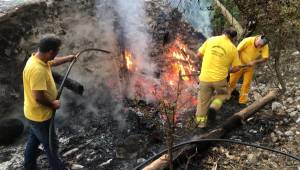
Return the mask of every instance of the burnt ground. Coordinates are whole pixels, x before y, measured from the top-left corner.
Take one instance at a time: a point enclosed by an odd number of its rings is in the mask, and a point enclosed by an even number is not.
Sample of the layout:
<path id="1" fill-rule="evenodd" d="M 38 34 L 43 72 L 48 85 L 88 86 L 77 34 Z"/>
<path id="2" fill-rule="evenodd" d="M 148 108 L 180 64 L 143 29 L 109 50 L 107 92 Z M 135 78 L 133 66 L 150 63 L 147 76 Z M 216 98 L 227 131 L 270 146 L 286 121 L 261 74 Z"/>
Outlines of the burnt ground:
<path id="1" fill-rule="evenodd" d="M 118 71 L 113 71 L 109 68 L 106 68 L 105 76 L 95 71 L 98 67 L 111 66 L 109 61 L 101 60 L 102 64 L 92 65 L 99 62 L 98 56 L 91 52 L 80 67 L 85 71 L 80 73 L 75 67 L 74 73 L 71 77 L 85 83 L 86 90 L 84 96 L 77 96 L 66 90 L 63 98 L 65 107 L 60 112 L 56 122 L 60 145 L 60 152 L 68 166 L 74 169 L 78 168 L 85 169 L 131 169 L 139 163 L 152 156 L 160 150 L 165 147 L 161 127 L 163 122 L 158 111 L 158 105 L 154 103 L 150 104 L 140 100 L 121 99 L 117 97 L 112 84 L 115 85 L 115 79 L 110 77 L 118 77 Z M 299 151 L 300 93 L 299 78 L 299 54 L 291 54 L 295 51 L 286 51 L 282 66 L 288 87 L 287 93 L 276 101 L 267 105 L 254 116 L 248 119 L 244 125 L 226 135 L 227 138 L 256 143 L 298 155 Z M 101 34 L 97 31 L 98 25 L 93 23 L 98 20 L 94 13 L 93 2 L 87 2 L 78 0 L 71 6 L 67 0 L 46 8 L 45 4 L 38 6 L 50 10 L 38 15 L 48 22 L 45 27 L 34 27 L 28 26 L 28 31 L 20 31 L 12 41 L 17 41 L 17 36 L 22 36 L 26 39 L 15 45 L 21 55 L 11 52 L 10 55 L 16 57 L 12 59 L 3 59 L 11 65 L 16 65 L 15 60 L 21 69 L 24 56 L 34 50 L 31 45 L 29 49 L 27 44 L 35 44 L 40 35 L 51 32 L 62 36 L 65 43 L 62 54 L 72 51 L 77 51 L 83 47 L 99 46 L 118 52 L 117 42 L 112 43 L 107 36 L 100 40 L 96 37 L 111 33 L 106 29 L 100 29 Z M 268 152 L 243 146 L 227 144 L 218 144 L 206 151 L 204 156 L 200 153 L 192 159 L 189 169 L 225 169 L 299 169 L 300 164 L 285 157 Z M 151 53 L 153 60 L 162 63 L 159 57 L 163 54 L 168 43 L 174 41 L 178 35 L 194 50 L 200 45 L 204 38 L 200 33 L 196 33 L 188 24 L 179 20 L 180 13 L 169 8 L 165 3 L 158 1 L 148 1 L 147 8 L 150 17 L 148 21 L 151 26 L 151 32 L 154 40 L 158 45 Z M 26 130 L 23 137 L 14 144 L 6 146 L 0 146 L 0 169 L 21 169 L 26 138 Z M 276 87 L 277 82 L 272 70 L 270 71 L 268 66 L 264 65 L 257 70 L 251 93 L 251 102 L 267 93 L 270 88 Z M 13 101 L 22 102 L 22 95 L 18 91 L 20 87 L 14 87 L 13 90 L 6 90 L 4 95 L 8 96 L 4 106 L 2 117 L 6 116 L 13 112 L 18 112 L 12 117 L 22 117 L 21 109 L 11 109 Z M 218 114 L 216 126 L 231 115 L 239 110 L 235 98 L 224 105 L 222 112 Z M 179 126 L 176 130 L 177 135 L 176 141 L 182 141 L 188 139 L 189 133 L 193 131 L 192 127 L 186 128 Z M 47 158 L 42 154 L 38 160 L 38 165 L 43 169 L 48 169 Z M 5 89 L 12 83 L 10 79 L 13 75 L 2 75 L 1 83 L 6 80 Z M 176 169 L 183 169 L 186 163 L 182 161 Z M 34 21 L 32 25 L 44 23 L 40 21 Z M 11 71 L 9 67 L 0 67 L 4 70 Z M 103 8 L 110 7 L 109 3 L 102 5 Z M 89 25 L 89 27 L 81 27 L 81 25 Z M 57 70 L 63 72 L 64 68 Z M 166 42 L 166 34 L 169 40 Z M 99 24 L 104 27 L 105 23 Z M 74 9 L 76 5 L 80 7 Z"/>
<path id="2" fill-rule="evenodd" d="M 251 117 L 239 128 L 232 131 L 225 136 L 225 138 L 237 140 L 262 145 L 294 155 L 299 157 L 299 142 L 300 136 L 299 127 L 300 123 L 299 116 L 299 67 L 298 67 L 300 60 L 299 52 L 291 51 L 287 51 L 283 57 L 282 66 L 281 68 L 287 84 L 287 92 L 276 100 L 259 110 L 255 115 Z M 246 146 L 236 145 L 225 143 L 220 143 L 207 150 L 204 154 L 204 160 L 202 155 L 195 156 L 190 164 L 189 169 L 272 169 L 299 169 L 300 163 L 290 158 L 278 154 L 263 150 Z M 266 94 L 267 90 L 270 86 L 276 87 L 277 83 L 277 80 L 267 65 L 261 66 L 256 70 L 256 81 L 254 81 L 250 95 L 252 102 L 256 99 Z"/>

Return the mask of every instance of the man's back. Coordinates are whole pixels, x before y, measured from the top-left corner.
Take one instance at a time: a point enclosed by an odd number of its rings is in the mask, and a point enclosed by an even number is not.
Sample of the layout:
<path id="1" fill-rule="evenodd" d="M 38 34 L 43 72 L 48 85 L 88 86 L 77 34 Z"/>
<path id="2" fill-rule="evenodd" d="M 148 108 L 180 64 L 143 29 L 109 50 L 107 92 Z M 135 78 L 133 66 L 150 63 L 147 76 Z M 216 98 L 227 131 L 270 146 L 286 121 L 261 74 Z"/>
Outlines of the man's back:
<path id="1" fill-rule="evenodd" d="M 209 82 L 215 82 L 223 80 L 227 77 L 230 65 L 235 66 L 236 66 L 240 65 L 240 61 L 238 57 L 238 54 L 237 49 L 230 39 L 224 35 L 220 35 L 222 36 L 217 36 L 209 38 L 201 47 L 199 50 L 203 55 L 202 68 L 201 67 L 200 81 Z"/>

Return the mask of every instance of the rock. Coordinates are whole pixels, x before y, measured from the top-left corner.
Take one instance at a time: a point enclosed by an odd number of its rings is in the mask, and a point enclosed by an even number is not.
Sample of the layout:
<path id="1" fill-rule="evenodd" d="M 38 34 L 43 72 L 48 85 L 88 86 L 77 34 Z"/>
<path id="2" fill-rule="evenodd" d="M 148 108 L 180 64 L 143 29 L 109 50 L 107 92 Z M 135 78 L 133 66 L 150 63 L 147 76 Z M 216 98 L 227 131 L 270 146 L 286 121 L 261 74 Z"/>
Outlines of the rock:
<path id="1" fill-rule="evenodd" d="M 291 54 L 293 55 L 299 55 L 300 53 L 299 51 L 296 51 Z"/>
<path id="2" fill-rule="evenodd" d="M 300 90 L 298 90 L 295 92 L 295 96 L 300 96 Z"/>
<path id="3" fill-rule="evenodd" d="M 284 110 L 280 110 L 273 113 L 277 115 L 279 116 L 283 116 L 287 114 L 286 113 Z"/>
<path id="4" fill-rule="evenodd" d="M 293 132 L 289 130 L 290 131 L 286 131 L 284 134 L 287 136 L 291 136 L 295 134 Z"/>
<path id="5" fill-rule="evenodd" d="M 285 111 L 289 113 L 294 111 L 296 109 L 294 108 L 290 108 Z"/>
<path id="6" fill-rule="evenodd" d="M 283 106 L 281 103 L 277 102 L 273 102 L 272 105 L 272 110 L 275 111 L 276 111 L 282 108 Z"/>
<path id="7" fill-rule="evenodd" d="M 277 130 L 276 133 L 277 134 L 281 136 L 282 135 L 284 134 L 279 130 Z"/>
<path id="8" fill-rule="evenodd" d="M 275 134 L 275 133 L 272 132 L 271 134 L 271 138 L 272 142 L 277 142 L 278 140 L 278 139 Z"/>
<path id="9" fill-rule="evenodd" d="M 72 164 L 71 169 L 73 170 L 77 170 L 85 168 L 84 167 L 84 166 L 77 164 Z"/>
<path id="10" fill-rule="evenodd" d="M 296 123 L 300 123 L 300 116 L 296 121 Z"/>
<path id="11" fill-rule="evenodd" d="M 291 117 L 295 117 L 297 115 L 298 111 L 292 111 L 294 112 L 290 112 L 289 115 Z"/>
<path id="12" fill-rule="evenodd" d="M 287 97 L 287 102 L 291 104 L 293 103 L 293 99 L 294 98 L 290 97 L 288 99 Z"/>
<path id="13" fill-rule="evenodd" d="M 147 160 L 143 158 L 139 158 L 137 161 L 137 164 L 140 164 L 146 161 Z"/>
<path id="14" fill-rule="evenodd" d="M 7 145 L 11 144 L 22 135 L 24 128 L 23 122 L 18 119 L 14 119 L 14 118 L 12 119 L 5 119 L 0 121 L 0 145 Z"/>
<path id="15" fill-rule="evenodd" d="M 247 162 L 252 163 L 256 161 L 255 156 L 254 154 L 248 154 L 247 158 Z"/>

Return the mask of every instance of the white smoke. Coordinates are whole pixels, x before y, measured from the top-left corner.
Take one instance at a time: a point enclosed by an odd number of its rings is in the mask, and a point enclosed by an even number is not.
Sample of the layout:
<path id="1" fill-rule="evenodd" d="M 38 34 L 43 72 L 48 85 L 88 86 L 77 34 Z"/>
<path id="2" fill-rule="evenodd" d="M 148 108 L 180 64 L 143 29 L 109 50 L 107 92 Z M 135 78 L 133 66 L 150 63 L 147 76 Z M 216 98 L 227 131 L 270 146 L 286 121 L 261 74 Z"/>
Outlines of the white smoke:
<path id="1" fill-rule="evenodd" d="M 149 49 L 152 49 L 152 41 L 151 36 L 147 31 L 149 30 L 148 26 L 144 0 L 116 0 L 116 10 L 118 14 L 119 18 L 119 22 L 121 27 L 123 36 L 124 38 L 125 48 L 131 52 L 134 57 L 134 61 L 136 69 L 137 76 L 143 75 L 145 79 L 154 79 L 154 74 L 155 66 L 153 62 L 151 62 L 149 55 Z M 133 75 L 130 81 L 131 84 L 129 88 L 129 97 L 134 96 L 135 92 L 135 85 L 138 78 Z M 143 94 L 148 94 L 148 88 L 146 84 L 143 84 L 140 90 L 143 90 Z M 147 96 L 145 95 L 145 100 L 149 99 L 150 95 Z"/>
<path id="2" fill-rule="evenodd" d="M 178 10 L 183 14 L 183 18 L 190 23 L 194 28 L 196 30 L 200 32 L 207 37 L 210 37 L 212 33 L 211 22 L 210 23 L 211 0 L 203 0 L 199 1 L 195 0 L 190 1 L 186 0 L 166 0 L 171 3 L 172 7 L 177 8 L 178 6 Z"/>
<path id="3" fill-rule="evenodd" d="M 62 98 L 63 106 L 66 106 L 60 109 L 61 114 L 57 114 L 61 120 L 66 120 L 70 115 L 69 113 L 76 109 L 78 112 L 73 115 L 78 117 L 81 121 L 80 123 L 85 124 L 86 120 L 90 120 L 94 118 L 99 118 L 103 112 L 107 112 L 111 113 L 113 118 L 118 121 L 120 128 L 124 128 L 125 120 L 120 112 L 123 107 L 115 107 L 117 103 L 122 101 L 117 101 L 117 96 L 120 92 L 119 66 L 116 62 L 120 59 L 118 58 L 117 35 L 114 28 L 114 23 L 116 19 L 116 15 L 113 9 L 114 3 L 110 0 L 96 0 L 95 3 L 94 14 L 82 12 L 73 13 L 71 16 L 70 13 L 65 13 L 66 16 L 62 16 L 64 26 L 66 33 L 63 37 L 63 45 L 61 53 L 62 55 L 76 53 L 84 49 L 91 48 L 99 48 L 111 51 L 111 54 L 107 54 L 99 52 L 87 52 L 83 53 L 73 67 L 69 77 L 81 83 L 85 88 L 83 96 L 78 96 L 67 90 L 64 90 Z M 57 68 L 60 73 L 65 73 L 66 67 L 62 68 Z M 74 105 L 74 109 L 70 109 L 70 105 Z"/>

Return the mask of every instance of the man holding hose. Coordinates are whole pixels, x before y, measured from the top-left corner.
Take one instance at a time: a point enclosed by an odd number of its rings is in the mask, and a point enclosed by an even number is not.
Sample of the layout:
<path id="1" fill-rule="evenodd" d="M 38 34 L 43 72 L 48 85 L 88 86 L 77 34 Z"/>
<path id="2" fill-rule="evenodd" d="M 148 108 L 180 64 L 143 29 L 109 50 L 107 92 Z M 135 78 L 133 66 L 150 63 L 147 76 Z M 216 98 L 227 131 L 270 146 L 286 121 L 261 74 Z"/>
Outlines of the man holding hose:
<path id="1" fill-rule="evenodd" d="M 52 75 L 51 68 L 53 66 L 57 66 L 73 60 L 75 55 L 71 55 L 63 57 L 56 57 L 59 51 L 61 44 L 61 40 L 55 36 L 50 35 L 41 39 L 38 47 L 38 51 L 29 58 L 23 71 L 24 99 L 24 114 L 29 124 L 30 129 L 27 144 L 25 151 L 24 168 L 26 170 L 33 170 L 37 169 L 36 162 L 38 155 L 38 146 L 42 144 L 48 159 L 50 167 L 55 170 L 66 170 L 65 166 L 59 158 L 56 152 L 57 147 L 54 147 L 54 151 L 52 153 L 49 147 L 49 126 L 53 111 L 60 107 L 60 101 L 56 100 L 57 94 L 56 86 Z M 54 131 L 50 133 L 56 133 Z"/>

